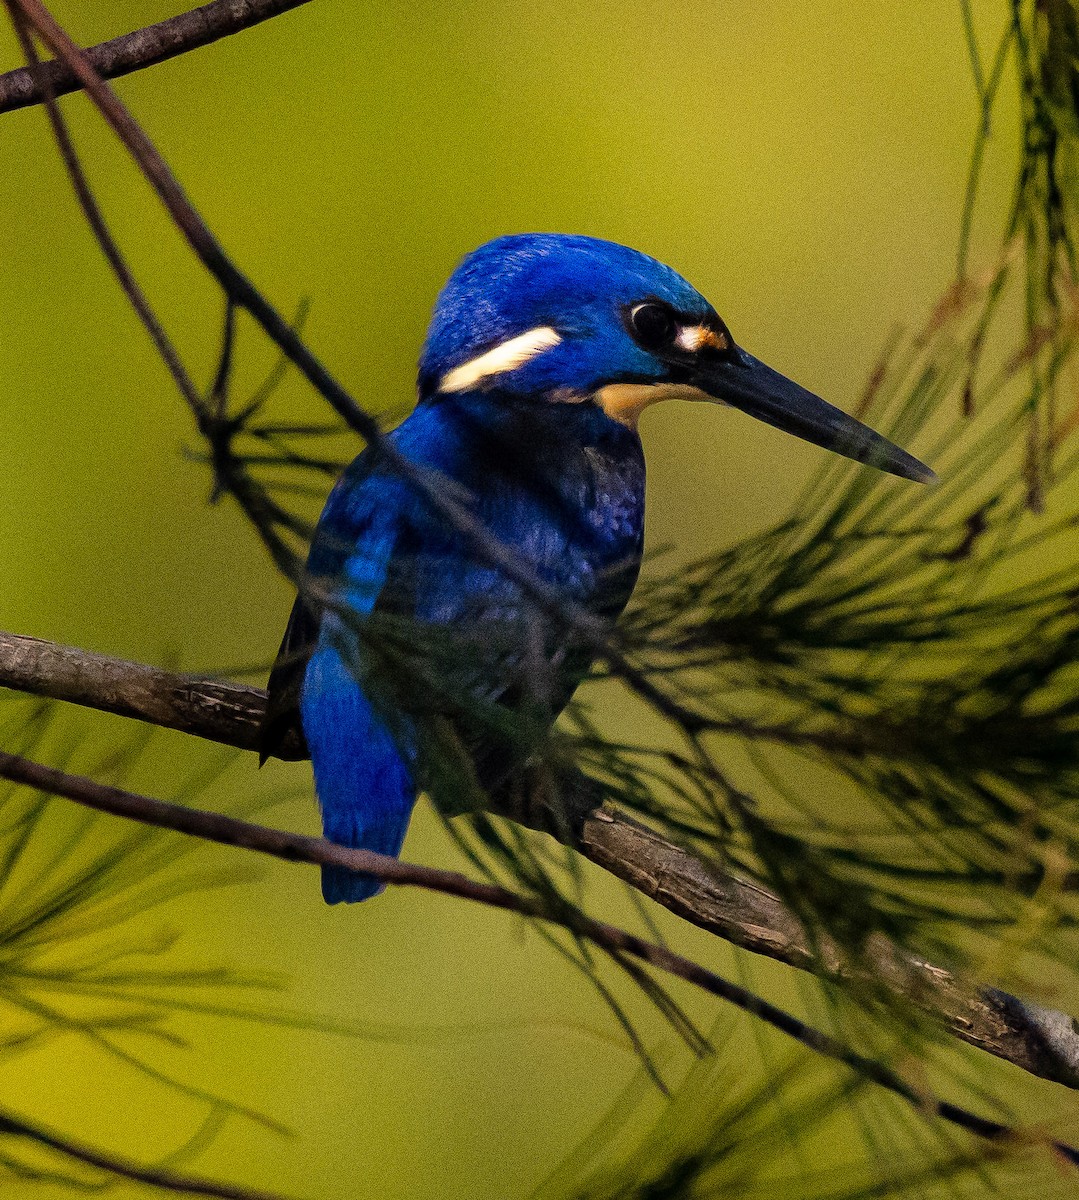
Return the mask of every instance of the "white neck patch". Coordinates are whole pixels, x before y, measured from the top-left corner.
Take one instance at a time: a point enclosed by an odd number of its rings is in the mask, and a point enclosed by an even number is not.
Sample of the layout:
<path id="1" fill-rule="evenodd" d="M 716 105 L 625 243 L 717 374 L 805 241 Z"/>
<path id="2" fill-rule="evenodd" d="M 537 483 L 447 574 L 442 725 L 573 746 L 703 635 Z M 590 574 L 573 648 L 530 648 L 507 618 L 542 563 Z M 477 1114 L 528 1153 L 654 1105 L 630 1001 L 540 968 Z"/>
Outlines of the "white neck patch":
<path id="1" fill-rule="evenodd" d="M 514 369 L 526 363 L 538 355 L 560 343 L 562 339 L 553 327 L 544 326 L 534 328 L 495 346 L 486 352 L 447 372 L 440 382 L 438 390 L 442 392 L 457 392 L 469 390 L 482 380 Z"/>

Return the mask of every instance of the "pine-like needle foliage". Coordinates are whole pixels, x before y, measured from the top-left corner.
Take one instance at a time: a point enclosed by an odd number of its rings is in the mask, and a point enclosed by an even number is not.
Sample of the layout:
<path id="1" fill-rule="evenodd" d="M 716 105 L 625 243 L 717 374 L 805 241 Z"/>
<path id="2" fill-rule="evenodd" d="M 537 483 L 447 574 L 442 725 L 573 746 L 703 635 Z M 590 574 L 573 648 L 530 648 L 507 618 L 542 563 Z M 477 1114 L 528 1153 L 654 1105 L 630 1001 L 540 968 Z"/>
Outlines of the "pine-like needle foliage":
<path id="1" fill-rule="evenodd" d="M 27 1071 L 78 1054 L 106 1073 L 99 1095 L 131 1085 L 152 1096 L 162 1113 L 175 1112 L 176 1140 L 161 1168 L 181 1169 L 239 1122 L 286 1136 L 289 1128 L 240 1095 L 194 1082 L 181 1063 L 195 1022 L 253 1023 L 382 1040 L 412 1039 L 423 1031 L 384 1028 L 324 1019 L 279 1004 L 287 978 L 206 961 L 185 936 L 184 900 L 252 879 L 244 864 L 207 865 L 213 852 L 196 840 L 159 829 L 125 823 L 11 782 L 0 784 L 0 1066 L 21 1058 Z M 143 766 L 158 735 L 146 730 L 102 745 L 85 713 L 62 714 L 51 705 L 0 694 L 0 743 L 7 752 L 46 759 L 121 787 Z M 115 1182 L 108 1169 L 77 1163 L 66 1153 L 35 1143 L 35 1114 L 10 1114 L 0 1107 L 0 1183 L 63 1183 L 79 1190 L 101 1190 Z M 217 752 L 207 764 L 174 786 L 174 799 L 198 807 L 222 787 L 232 755 Z M 282 796 L 264 794 L 237 808 L 250 815 Z"/>
<path id="2" fill-rule="evenodd" d="M 813 927 L 855 954 L 874 932 L 952 959 L 973 930 L 1031 941 L 1044 951 L 1061 950 L 1059 928 L 1073 924 L 1078 821 L 1079 507 L 1075 499 L 1077 280 L 1074 250 L 1079 142 L 1079 44 L 1076 6 L 1063 3 L 1015 4 L 988 76 L 975 56 L 975 75 L 987 112 L 975 149 L 960 265 L 965 272 L 966 241 L 991 112 L 1006 65 L 1015 61 L 1023 103 L 1023 143 L 1016 195 L 999 266 L 977 281 L 962 273 L 922 330 L 891 347 L 872 376 L 861 412 L 935 466 L 942 482 L 917 494 L 841 462 L 826 466 L 796 504 L 790 521 L 741 545 L 644 584 L 621 632 L 636 660 L 665 681 L 682 714 L 682 743 L 660 757 L 645 748 L 625 749 L 616 780 L 621 798 L 694 846 L 768 882 Z M 731 738 L 784 749 L 757 759 L 768 781 L 734 782 L 725 766 Z M 660 789 L 640 787 L 634 764 L 649 764 Z M 791 754 L 819 765 L 811 790 Z M 1012 334 L 1015 300 L 1023 302 L 1022 333 Z"/>
<path id="3" fill-rule="evenodd" d="M 1069 485 L 1075 462 L 1069 435 L 1079 417 L 1062 403 L 1070 385 L 1077 316 L 1074 260 L 1076 119 L 1076 9 L 1067 2 L 1015 6 L 988 73 L 975 59 L 975 77 L 989 114 L 1009 62 L 1017 66 L 1024 103 L 1024 144 L 1016 198 L 999 264 L 977 280 L 963 273 L 919 331 L 893 342 L 872 376 L 860 413 L 935 466 L 942 482 L 921 491 L 836 459 L 825 466 L 782 525 L 667 574 L 654 560 L 595 675 L 613 675 L 655 711 L 657 734 L 644 745 L 613 742 L 583 690 L 552 733 L 544 666 L 576 637 L 572 622 L 521 610 L 471 628 L 422 627 L 384 611 L 349 620 L 357 671 L 384 687 L 384 712 L 419 720 L 425 788 L 477 865 L 565 908 L 576 903 L 572 857 L 493 817 L 469 753 L 481 734 L 514 748 L 556 821 L 568 794 L 604 798 L 629 808 L 696 852 L 763 881 L 797 911 L 810 931 L 856 958 L 874 933 L 955 963 L 976 930 L 996 942 L 1002 932 L 1059 952 L 1056 930 L 1073 922 L 1072 867 L 1078 848 L 1076 742 L 1079 563 Z M 281 474 L 326 474 L 335 466 L 296 444 L 325 430 L 250 423 L 269 393 L 225 418 L 231 319 L 214 394 L 232 441 L 218 485 L 237 494 L 273 550 L 275 528 L 258 514 L 289 512 Z M 971 220 L 989 119 L 978 134 L 965 231 Z M 331 606 L 334 581 L 306 581 Z M 1023 300 L 1022 332 L 1012 334 L 1014 299 Z M 502 679 L 494 692 L 476 681 Z"/>
<path id="4" fill-rule="evenodd" d="M 10 782 L 0 789 L 0 1010 L 3 1014 L 0 1052 L 6 1057 L 33 1052 L 56 1039 L 75 1038 L 125 1068 L 201 1105 L 214 1124 L 237 1115 L 278 1131 L 283 1127 L 255 1109 L 191 1085 L 159 1068 L 152 1047 L 184 1045 L 174 1023 L 178 1013 L 194 1012 L 253 1020 L 274 1015 L 256 995 L 281 985 L 280 979 L 221 966 L 191 965 L 176 948 L 181 936 L 167 915 L 170 903 L 195 893 L 237 884 L 245 878 L 235 867 L 209 869 L 197 861 L 203 853 L 193 840 L 149 828 L 124 825 Z M 0 744 L 15 753 L 38 754 L 87 767 L 97 777 L 121 784 L 144 756 L 149 736 L 137 735 L 96 755 L 72 723 L 56 720 L 51 707 L 10 698 L 0 705 Z M 194 804 L 222 774 L 223 762 L 180 788 L 180 797 Z"/>
<path id="5" fill-rule="evenodd" d="M 643 1074 L 633 1079 L 601 1120 L 533 1195 L 533 1200 L 797 1200 L 972 1200 L 994 1193 L 1019 1198 L 1070 1196 L 1075 1185 L 1065 1174 L 1044 1169 L 1033 1147 L 974 1146 L 947 1139 L 928 1141 L 904 1105 L 872 1094 L 863 1081 L 847 1077 L 839 1080 L 814 1057 L 765 1044 L 761 1063 L 731 1053 L 738 1028 L 725 1023 L 712 1032 L 717 1054 L 692 1065 L 670 1101 L 658 1104 Z"/>
<path id="6" fill-rule="evenodd" d="M 628 646 L 667 686 L 687 716 L 684 743 L 651 768 L 666 792 L 623 787 L 620 798 L 707 853 L 767 881 L 808 921 L 854 952 L 876 931 L 924 950 L 953 924 L 963 929 L 1012 926 L 1035 892 L 1069 923 L 1068 876 L 1077 845 L 1079 598 L 1079 558 L 1072 507 L 1063 499 L 1059 512 L 1031 513 L 1020 454 L 1030 403 L 1013 385 L 1021 368 L 1049 350 L 1023 346 L 980 394 L 979 413 L 967 416 L 962 403 L 974 338 L 998 274 L 985 287 L 959 286 L 936 312 L 927 331 L 888 357 L 867 406 L 870 417 L 936 464 L 942 483 L 913 495 L 839 463 L 825 468 L 799 501 L 795 519 L 742 545 L 645 584 L 622 630 Z M 770 787 L 733 782 L 725 764 L 731 738 L 785 751 L 761 759 Z M 791 754 L 824 767 L 808 790 L 804 768 L 789 770 Z M 1061 494 L 1074 468 L 1065 444 L 1056 469 Z M 643 760 L 649 751 L 625 749 L 623 763 Z"/>
<path id="7" fill-rule="evenodd" d="M 860 414 L 934 465 L 942 483 L 919 492 L 838 460 L 825 467 L 779 526 L 676 570 L 654 559 L 628 614 L 601 646 L 573 620 L 526 600 L 497 620 L 435 628 L 396 616 L 391 605 L 362 618 L 339 607 L 335 581 L 303 579 L 302 560 L 314 510 L 339 469 L 340 425 L 302 425 L 268 416 L 284 362 L 248 401 L 232 403 L 235 310 L 228 304 L 219 370 L 196 412 L 217 494 L 234 496 L 287 576 L 345 619 L 355 669 L 415 753 L 420 779 L 458 845 L 484 875 L 516 884 L 571 930 L 549 940 L 591 979 L 657 1077 L 605 964 L 573 929 L 586 899 L 574 853 L 498 815 L 522 799 L 534 822 L 570 836 L 582 805 L 614 801 L 704 858 L 764 882 L 800 916 L 810 938 L 856 964 L 876 937 L 1001 977 L 1023 947 L 1060 956 L 1077 915 L 1074 894 L 1079 883 L 1079 506 L 1074 499 L 1075 386 L 1079 15 L 1075 0 L 1012 0 L 1007 25 L 987 67 L 970 35 L 975 80 L 983 106 L 962 227 L 958 277 L 922 330 L 894 341 L 871 378 Z M 666 1119 L 687 1132 L 628 1161 L 632 1180 L 591 1180 L 589 1196 L 780 1196 L 785 1183 L 757 1170 L 776 1131 L 755 1093 L 694 1124 L 688 1110 L 713 1104 L 716 1061 L 696 1072 Z M 968 271 L 970 236 L 993 107 L 1010 66 L 1018 70 L 1023 128 L 1020 168 L 999 262 L 980 280 Z M 616 680 L 653 712 L 655 735 L 635 745 L 612 738 L 584 687 L 552 730 L 549 716 L 561 708 L 550 667 L 592 659 L 595 680 Z M 946 1153 L 877 1177 L 804 1184 L 814 1198 L 918 1194 L 978 1164 Z M 699 1055 L 709 1044 L 674 998 L 640 968 L 614 954 L 614 962 Z M 816 1092 L 797 1082 L 787 1098 L 809 1131 L 849 1099 L 844 1088 Z M 491 791 L 476 766 L 475 745 L 494 742 L 520 771 Z M 77 912 L 79 892 L 111 878 L 113 857 L 105 856 L 93 878 L 55 898 L 57 920 Z M 857 1001 L 881 999 L 854 970 L 842 982 Z M 10 854 L 17 848 L 30 816 L 13 821 Z M 917 1025 L 910 1003 L 891 1014 Z M 430 566 L 415 563 L 414 584 Z"/>

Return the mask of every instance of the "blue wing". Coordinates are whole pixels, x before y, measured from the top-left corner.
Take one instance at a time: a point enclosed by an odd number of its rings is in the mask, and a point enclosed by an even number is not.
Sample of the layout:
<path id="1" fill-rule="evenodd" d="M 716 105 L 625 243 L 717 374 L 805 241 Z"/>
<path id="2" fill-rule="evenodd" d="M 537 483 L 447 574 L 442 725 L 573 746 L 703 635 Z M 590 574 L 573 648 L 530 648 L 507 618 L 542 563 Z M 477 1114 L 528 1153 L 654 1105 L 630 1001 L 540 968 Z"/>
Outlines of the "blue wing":
<path id="1" fill-rule="evenodd" d="M 281 735 L 300 721 L 311 754 L 326 836 L 339 843 L 398 854 L 420 784 L 430 786 L 429 720 L 448 720 L 483 789 L 497 787 L 529 752 L 528 738 L 554 720 L 588 666 L 591 651 L 530 604 L 511 580 L 478 559 L 473 547 L 427 507 L 412 489 L 368 451 L 355 461 L 333 490 L 319 524 L 309 557 L 307 594 L 298 598 L 271 681 L 262 752 L 276 753 Z M 400 451 L 424 468 L 436 470 L 473 497 L 474 512 L 499 540 L 512 546 L 545 578 L 601 615 L 615 616 L 630 595 L 640 557 L 643 504 L 643 459 L 634 440 L 630 458 L 605 468 L 601 457 L 568 440 L 517 436 L 509 441 L 491 434 L 491 422 L 515 411 L 496 406 L 478 421 L 464 407 L 447 403 L 417 409 L 391 436 Z M 373 614 L 461 632 L 456 681 L 466 692 L 499 707 L 500 726 L 461 710 L 420 681 L 410 692 L 389 696 L 377 662 L 356 645 L 363 618 Z M 332 868 L 323 871 L 323 892 L 329 902 L 364 899 L 380 890 L 376 882 Z"/>
<path id="2" fill-rule="evenodd" d="M 282 733 L 299 716 L 313 765 L 325 836 L 336 843 L 396 855 L 400 851 L 415 800 L 413 772 L 401 745 L 401 730 L 393 737 L 365 694 L 362 666 L 356 653 L 355 620 L 371 612 L 385 584 L 400 526 L 400 511 L 392 481 L 372 478 L 370 457 L 362 454 L 334 489 L 319 524 L 308 565 L 309 593 L 298 597 L 269 686 L 268 718 L 264 727 L 263 754 L 272 753 Z M 379 882 L 339 868 L 322 868 L 322 891 L 327 903 L 364 900 L 383 890 Z M 330 597 L 329 608 L 319 602 Z"/>

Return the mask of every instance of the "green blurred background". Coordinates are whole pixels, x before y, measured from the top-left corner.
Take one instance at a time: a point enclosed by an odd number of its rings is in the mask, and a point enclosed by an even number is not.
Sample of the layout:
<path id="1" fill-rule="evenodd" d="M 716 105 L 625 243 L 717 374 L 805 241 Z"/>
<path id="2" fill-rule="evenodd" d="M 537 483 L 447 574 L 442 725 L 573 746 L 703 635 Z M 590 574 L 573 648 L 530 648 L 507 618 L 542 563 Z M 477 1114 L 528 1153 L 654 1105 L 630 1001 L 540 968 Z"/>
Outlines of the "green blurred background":
<path id="1" fill-rule="evenodd" d="M 415 361 L 435 293 L 461 254 L 493 235 L 530 229 L 574 231 L 625 241 L 673 264 L 711 298 L 743 345 L 839 405 L 851 406 L 892 327 L 919 320 L 951 277 L 976 105 L 958 7 L 953 1 L 793 3 L 431 3 L 379 5 L 318 0 L 263 26 L 120 82 L 119 88 L 227 249 L 283 311 L 310 297 L 307 339 L 365 406 L 391 417 L 410 405 Z M 638 1067 L 611 1019 L 584 982 L 511 919 L 440 898 L 400 892 L 355 909 L 323 907 L 313 871 L 270 865 L 252 882 L 185 900 L 172 909 L 180 963 L 222 962 L 283 973 L 291 984 L 281 1003 L 369 1027 L 368 1040 L 185 1017 L 175 1023 L 191 1046 L 142 1049 L 181 1077 L 254 1104 L 295 1129 L 297 1140 L 233 1123 L 199 1161 L 199 1169 L 309 1197 L 522 1196 L 578 1141 Z M 292 598 L 232 506 L 207 506 L 207 472 L 183 454 L 195 442 L 189 418 L 92 242 L 68 187 L 40 110 L 0 117 L 0 402 L 4 447 L 0 484 L 0 627 L 135 659 L 206 670 L 271 660 Z M 819 453 L 735 414 L 668 404 L 646 417 L 650 543 L 699 553 L 780 518 Z M 149 1157 L 171 1149 L 197 1126 L 201 1106 L 144 1081 L 72 1036 L 0 1067 L 0 1088 L 14 1106 L 114 1149 Z M 199 378 L 209 378 L 218 342 L 222 306 L 127 161 L 81 97 L 64 103 L 117 236 Z M 292 796 L 264 818 L 313 831 L 308 768 L 241 760 L 212 782 L 201 801 L 223 807 L 281 790 Z M 85 45 L 174 12 L 148 0 L 57 1 L 53 11 Z M 134 781 L 156 794 L 174 795 L 185 772 L 224 759 L 218 751 L 162 734 Z M 1013 122 L 1005 110 L 988 167 L 982 247 L 991 247 L 1008 195 Z M 420 810 L 405 851 L 423 862 L 453 862 L 437 822 Z M 265 371 L 271 356 L 246 327 L 240 353 L 240 394 Z M 732 952 L 690 932 L 681 943 L 721 970 L 732 970 Z M 292 381 L 283 394 L 297 417 L 318 415 L 320 403 Z M 987 41 L 1006 14 L 999 0 L 974 5 Z M 101 746 L 125 732 L 118 720 L 82 722 Z M 616 918 L 628 910 L 617 890 L 600 880 L 596 896 Z M 751 1057 L 752 1039 L 743 1027 L 729 1052 Z M 9 31 L 3 33 L 3 65 L 20 61 Z M 237 856 L 206 850 L 205 861 L 233 865 Z M 766 964 L 754 977 L 792 986 Z M 645 1032 L 662 1040 L 664 1031 L 642 1011 Z M 715 1009 L 691 1000 L 706 1025 Z"/>

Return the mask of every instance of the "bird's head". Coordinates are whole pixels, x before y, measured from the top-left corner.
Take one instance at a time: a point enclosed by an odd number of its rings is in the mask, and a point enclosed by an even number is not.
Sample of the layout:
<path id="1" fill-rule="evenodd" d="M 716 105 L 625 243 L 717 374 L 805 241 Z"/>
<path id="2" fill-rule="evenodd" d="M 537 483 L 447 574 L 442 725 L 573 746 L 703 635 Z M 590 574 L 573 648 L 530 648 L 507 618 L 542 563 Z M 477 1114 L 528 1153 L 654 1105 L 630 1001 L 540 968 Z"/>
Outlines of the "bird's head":
<path id="1" fill-rule="evenodd" d="M 731 405 L 811 442 L 905 478 L 929 481 L 934 473 L 910 455 L 853 418 L 773 370 L 738 346 L 711 304 L 674 270 L 646 255 L 622 245 L 583 236 L 528 234 L 499 238 L 477 249 L 458 266 L 439 297 L 421 358 L 419 382 L 421 400 L 463 393 L 491 392 L 547 404 L 593 404 L 611 419 L 633 427 L 645 407 L 665 399 L 707 400 Z"/>

